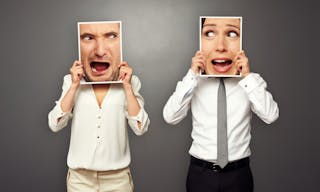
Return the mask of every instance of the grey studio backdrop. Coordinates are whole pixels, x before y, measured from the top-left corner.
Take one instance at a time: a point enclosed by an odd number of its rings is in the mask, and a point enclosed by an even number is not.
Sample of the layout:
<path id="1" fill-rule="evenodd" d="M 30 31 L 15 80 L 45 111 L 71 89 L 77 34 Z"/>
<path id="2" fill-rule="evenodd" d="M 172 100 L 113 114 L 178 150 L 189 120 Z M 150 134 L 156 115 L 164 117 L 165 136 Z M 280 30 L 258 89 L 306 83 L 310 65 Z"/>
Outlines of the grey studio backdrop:
<path id="1" fill-rule="evenodd" d="M 1 28 L 1 52 L 0 99 L 1 105 L 0 162 L 0 191 L 7 192 L 61 192 L 66 190 L 65 179 L 67 170 L 66 159 L 69 144 L 70 126 L 57 133 L 50 132 L 47 121 L 47 115 L 60 95 L 63 76 L 68 73 L 72 63 L 77 57 L 77 21 L 121 20 L 123 25 L 123 48 L 124 60 L 128 61 L 142 81 L 142 93 L 146 102 L 145 107 L 151 119 L 151 124 L 147 133 L 139 138 L 129 129 L 132 159 L 131 166 L 136 192 L 185 192 L 185 182 L 189 160 L 188 150 L 191 143 L 191 114 L 177 126 L 167 125 L 162 118 L 162 110 L 167 100 L 174 90 L 177 82 L 183 78 L 191 64 L 191 59 L 198 48 L 198 23 L 200 15 L 225 16 L 243 16 L 243 46 L 249 58 L 252 71 L 260 73 L 268 83 L 268 88 L 272 93 L 280 108 L 280 118 L 273 124 L 267 125 L 253 115 L 253 137 L 251 145 L 253 153 L 251 160 L 255 183 L 255 192 L 320 192 L 319 176 L 320 164 L 319 88 L 318 84 L 319 66 L 319 11 L 315 1 L 283 1 L 271 0 L 267 1 L 211 0 L 147 0 L 130 1 L 112 0 L 77 0 L 60 1 L 38 0 L 21 1 L 15 0 L 2 0 L 0 4 Z"/>

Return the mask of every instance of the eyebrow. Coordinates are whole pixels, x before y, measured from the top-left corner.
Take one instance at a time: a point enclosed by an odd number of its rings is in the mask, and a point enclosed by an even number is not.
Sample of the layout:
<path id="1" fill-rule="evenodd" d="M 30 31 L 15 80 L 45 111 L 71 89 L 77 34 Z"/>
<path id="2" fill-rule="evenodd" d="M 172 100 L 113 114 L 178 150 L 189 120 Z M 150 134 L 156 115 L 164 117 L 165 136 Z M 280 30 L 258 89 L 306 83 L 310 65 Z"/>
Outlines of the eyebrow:
<path id="1" fill-rule="evenodd" d="M 92 37 L 97 36 L 91 33 L 86 32 L 82 34 L 81 33 L 80 37 L 83 38 L 87 36 L 94 36 Z M 104 33 L 103 36 L 115 35 L 113 34 L 118 35 L 119 35 L 119 33 L 114 31 L 109 31 L 111 32 Z"/>
<path id="2" fill-rule="evenodd" d="M 240 31 L 240 27 L 236 26 L 237 25 L 227 24 L 227 26 L 233 27 L 239 29 Z"/>
<path id="3" fill-rule="evenodd" d="M 84 33 L 80 35 L 80 38 L 83 38 L 87 36 L 95 36 L 92 34 L 88 33 Z"/>
<path id="4" fill-rule="evenodd" d="M 113 34 L 117 35 L 119 34 L 119 33 L 115 31 L 111 31 L 106 33 L 105 32 L 104 36 L 115 35 Z"/>
<path id="5" fill-rule="evenodd" d="M 240 30 L 240 27 L 239 27 L 235 25 L 230 24 L 226 24 L 226 26 L 231 27 L 232 27 L 236 28 Z M 203 27 L 207 27 L 208 25 L 208 27 L 212 26 L 216 27 L 218 25 L 214 24 L 204 24 Z"/>

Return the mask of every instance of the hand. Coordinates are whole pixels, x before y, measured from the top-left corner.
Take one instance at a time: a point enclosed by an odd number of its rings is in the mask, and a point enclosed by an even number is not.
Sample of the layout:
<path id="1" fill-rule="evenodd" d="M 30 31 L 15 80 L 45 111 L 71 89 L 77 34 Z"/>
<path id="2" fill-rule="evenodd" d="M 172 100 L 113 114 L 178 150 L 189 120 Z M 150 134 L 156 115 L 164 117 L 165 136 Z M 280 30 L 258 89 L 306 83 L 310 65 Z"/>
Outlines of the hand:
<path id="1" fill-rule="evenodd" d="M 205 67 L 205 57 L 203 53 L 204 52 L 198 51 L 197 51 L 195 55 L 192 59 L 192 61 L 191 68 L 195 74 L 197 74 L 201 71 L 204 71 Z"/>
<path id="2" fill-rule="evenodd" d="M 78 87 L 80 84 L 80 80 L 82 79 L 84 72 L 83 66 L 80 61 L 75 60 L 73 64 L 71 68 L 70 67 L 70 72 L 72 80 L 72 85 L 75 85 L 73 86 Z"/>
<path id="3" fill-rule="evenodd" d="M 128 63 L 124 61 L 119 64 L 119 80 L 122 80 L 123 82 L 124 87 L 125 89 L 127 88 L 131 88 L 131 79 L 133 70 L 132 69 L 128 64 Z"/>
<path id="4" fill-rule="evenodd" d="M 242 50 L 238 52 L 235 58 L 235 64 L 237 68 L 237 69 L 241 74 L 242 76 L 246 77 L 250 72 L 250 68 L 249 64 L 248 59 L 246 56 L 244 51 Z"/>

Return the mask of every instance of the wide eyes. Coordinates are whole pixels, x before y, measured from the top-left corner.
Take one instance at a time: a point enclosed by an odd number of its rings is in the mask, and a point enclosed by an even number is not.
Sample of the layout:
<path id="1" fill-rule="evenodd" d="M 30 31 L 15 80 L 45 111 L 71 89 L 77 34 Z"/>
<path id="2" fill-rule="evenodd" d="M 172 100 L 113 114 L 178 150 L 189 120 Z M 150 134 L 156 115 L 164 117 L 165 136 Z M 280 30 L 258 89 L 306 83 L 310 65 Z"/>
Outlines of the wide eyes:
<path id="1" fill-rule="evenodd" d="M 212 31 L 207 31 L 206 33 L 205 31 L 205 36 L 209 38 L 213 38 L 215 35 L 216 34 Z"/>
<path id="2" fill-rule="evenodd" d="M 208 39 L 213 39 L 218 35 L 215 31 L 211 30 L 206 30 L 208 31 L 204 31 L 203 35 Z M 232 31 L 227 31 L 223 34 L 226 34 L 224 35 L 230 38 L 235 38 L 239 37 L 239 33 L 235 31 L 231 30 Z"/>
<path id="3" fill-rule="evenodd" d="M 229 33 L 228 31 L 228 37 L 235 38 L 239 36 L 238 33 L 234 31 L 230 31 Z"/>

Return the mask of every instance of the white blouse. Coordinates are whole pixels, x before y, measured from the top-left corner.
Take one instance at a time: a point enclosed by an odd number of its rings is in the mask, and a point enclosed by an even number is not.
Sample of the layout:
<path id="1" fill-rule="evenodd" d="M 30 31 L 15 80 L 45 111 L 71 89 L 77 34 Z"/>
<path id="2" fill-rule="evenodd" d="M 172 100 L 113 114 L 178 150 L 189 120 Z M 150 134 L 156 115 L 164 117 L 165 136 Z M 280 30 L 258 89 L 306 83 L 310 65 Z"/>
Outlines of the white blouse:
<path id="1" fill-rule="evenodd" d="M 75 97 L 75 104 L 71 113 L 64 113 L 61 108 L 60 103 L 62 99 L 68 90 L 71 84 L 71 75 L 65 75 L 62 90 L 62 95 L 48 116 L 49 126 L 54 133 L 67 126 L 68 120 L 72 118 L 70 146 L 68 154 L 67 163 L 69 167 L 74 169 L 81 168 L 99 171 L 103 171 L 120 169 L 126 167 L 130 164 L 130 153 L 127 129 L 127 122 L 136 135 L 141 135 L 147 131 L 150 122 L 148 115 L 144 109 L 144 98 L 138 93 L 141 87 L 141 83 L 137 76 L 132 76 L 131 80 L 133 91 L 140 105 L 141 109 L 137 116 L 129 116 L 127 110 L 127 105 L 126 96 L 122 84 L 111 84 L 109 89 L 100 107 L 97 102 L 95 94 L 91 85 L 80 85 Z M 137 121 L 141 122 L 141 128 L 138 127 Z M 59 122 L 57 121 L 61 118 Z"/>

